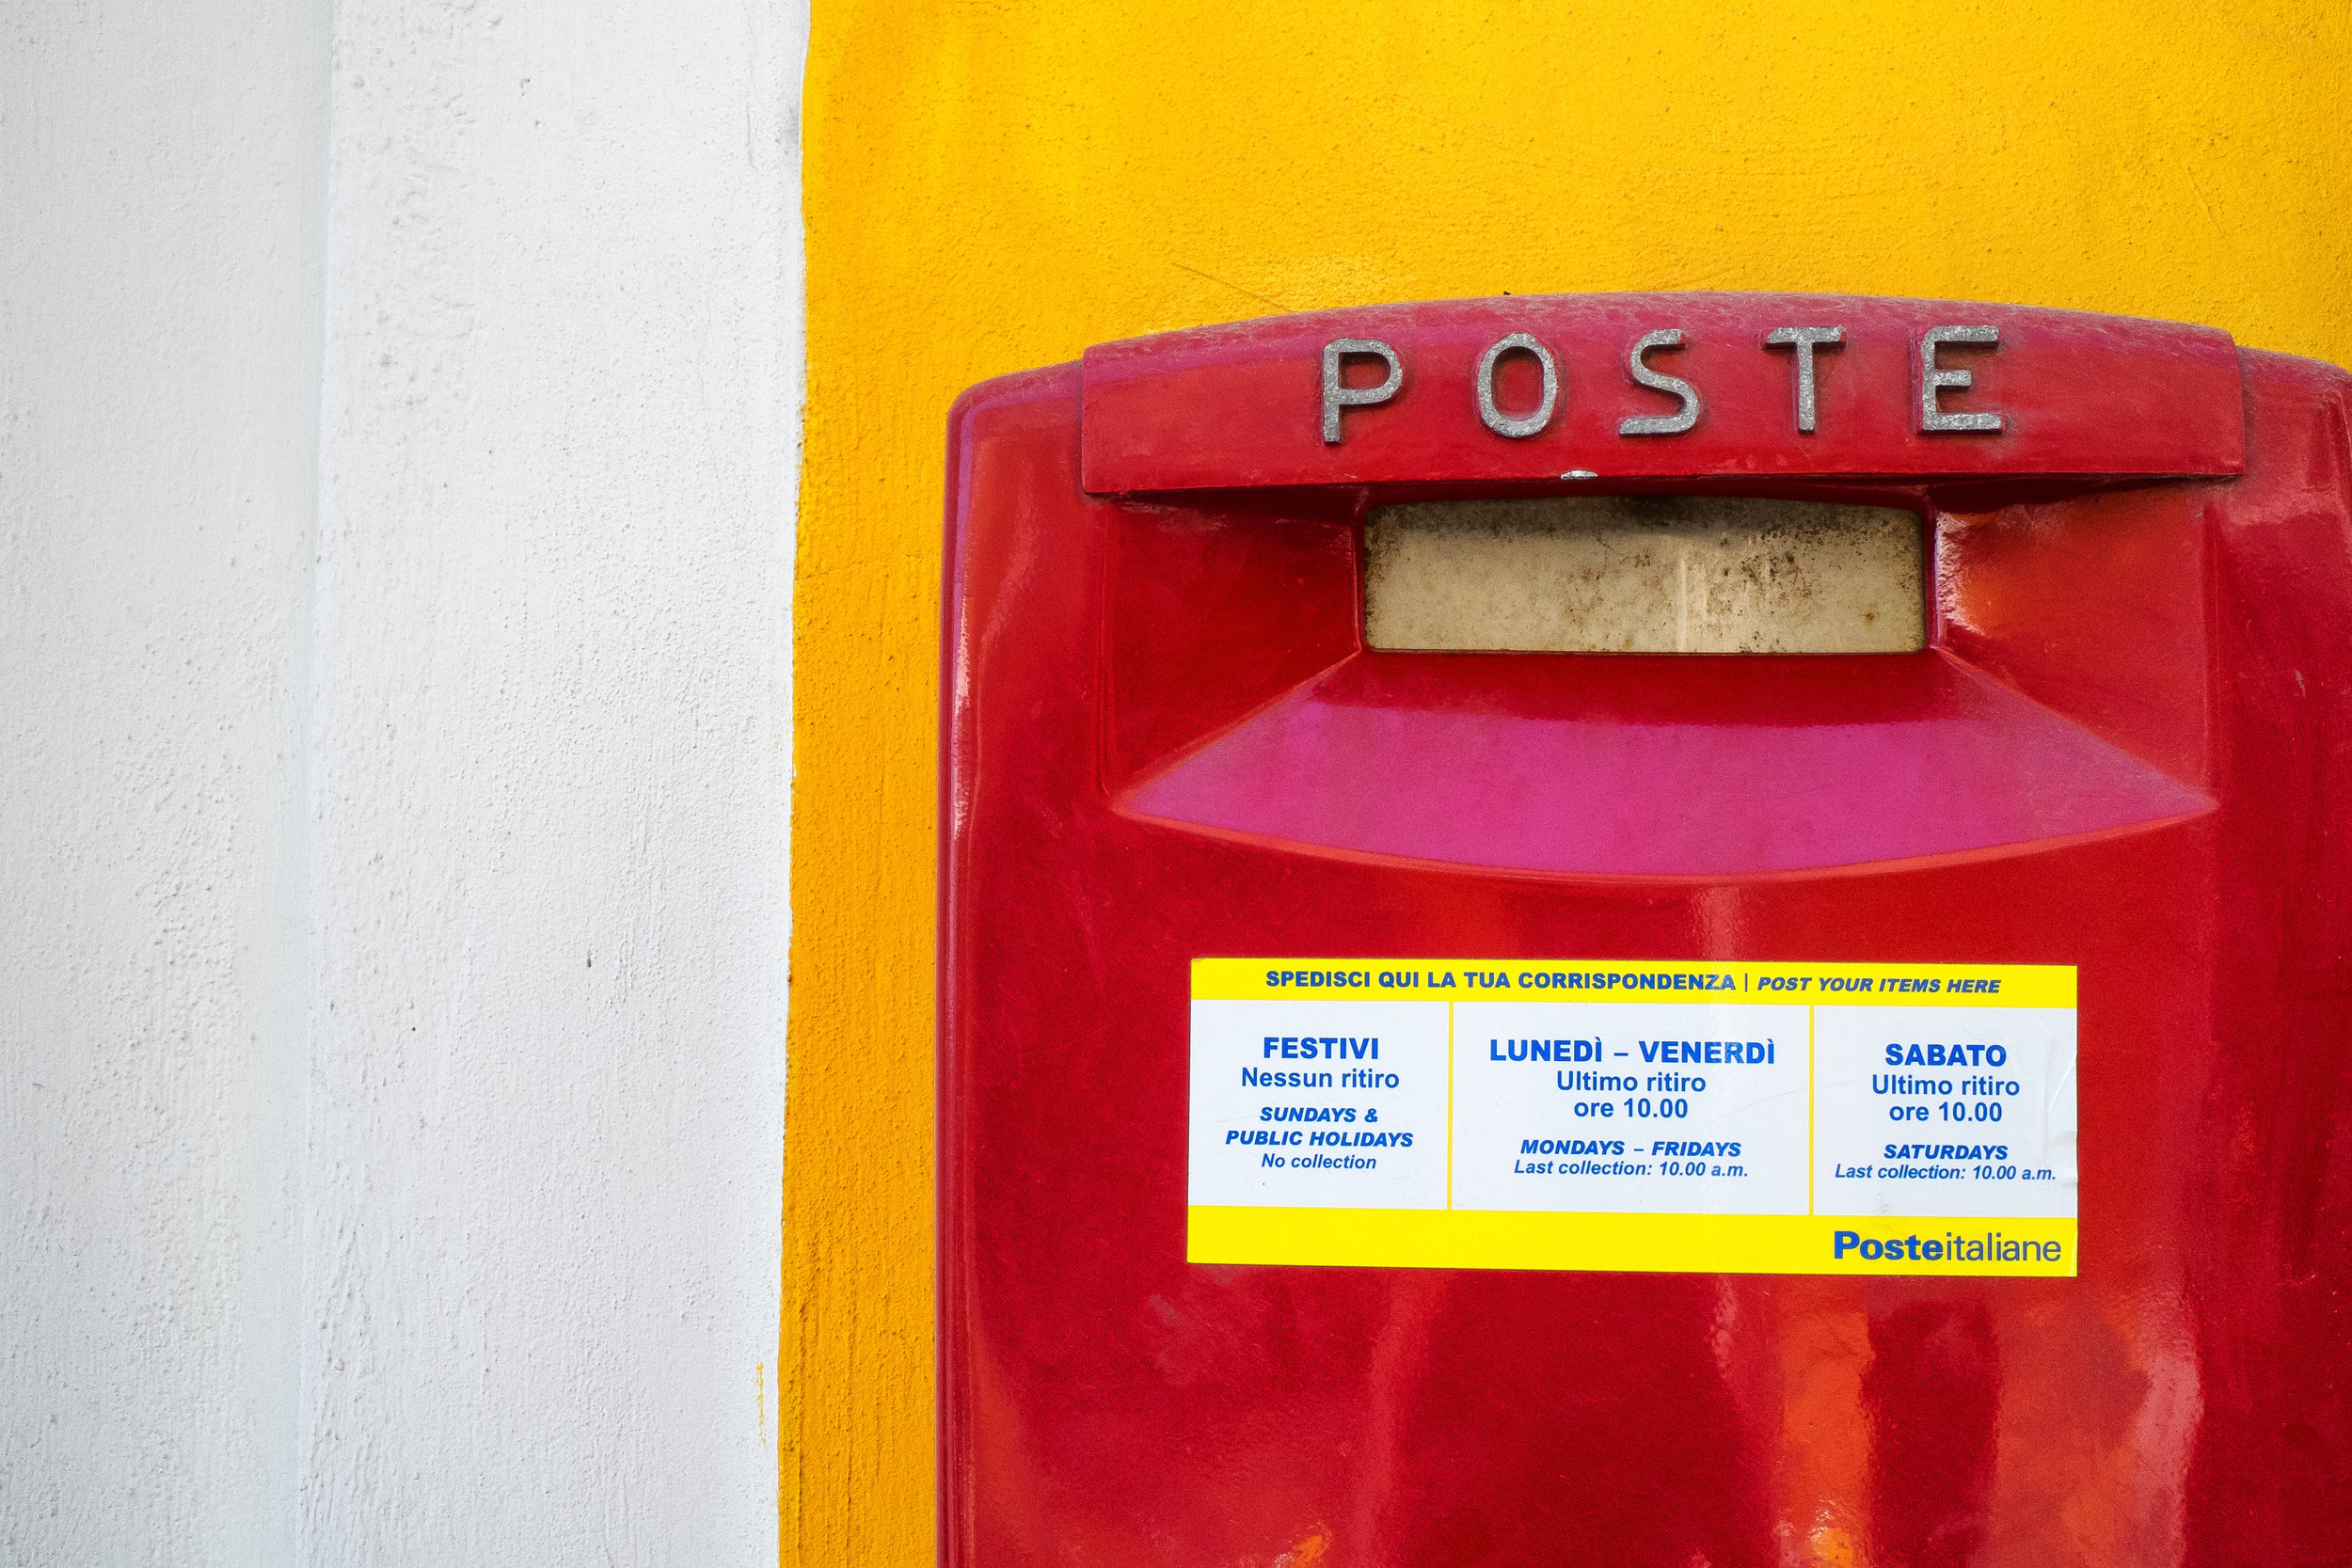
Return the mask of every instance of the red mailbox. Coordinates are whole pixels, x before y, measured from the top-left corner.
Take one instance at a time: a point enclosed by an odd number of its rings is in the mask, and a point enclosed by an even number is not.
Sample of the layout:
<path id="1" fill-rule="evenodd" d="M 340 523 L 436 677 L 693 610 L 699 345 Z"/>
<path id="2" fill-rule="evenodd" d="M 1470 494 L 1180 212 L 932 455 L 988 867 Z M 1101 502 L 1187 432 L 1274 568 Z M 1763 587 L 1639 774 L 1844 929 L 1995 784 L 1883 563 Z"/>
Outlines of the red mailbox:
<path id="1" fill-rule="evenodd" d="M 2279 1563 L 2352 1561 L 2352 490 L 2345 374 L 2182 325 L 1999 306 L 1804 295 L 1661 294 L 1480 300 L 1325 312 L 1135 340 L 967 392 L 951 418 L 944 631 L 939 1056 L 941 1559 L 949 1563 L 1847 1565 Z"/>

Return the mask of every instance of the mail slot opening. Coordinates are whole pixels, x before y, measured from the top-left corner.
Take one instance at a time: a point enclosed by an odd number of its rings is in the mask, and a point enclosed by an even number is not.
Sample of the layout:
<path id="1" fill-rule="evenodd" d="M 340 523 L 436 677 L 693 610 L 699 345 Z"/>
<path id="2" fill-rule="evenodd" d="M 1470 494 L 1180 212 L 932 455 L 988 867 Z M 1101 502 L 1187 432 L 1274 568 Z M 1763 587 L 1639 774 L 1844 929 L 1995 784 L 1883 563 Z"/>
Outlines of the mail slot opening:
<path id="1" fill-rule="evenodd" d="M 1382 650 L 1740 654 L 1845 654 L 1915 652 L 1925 646 L 1924 529 L 1917 515 L 1897 509 L 1752 498 L 1599 496 L 1412 503 L 1375 510 L 1366 529 L 1365 627 L 1368 644 Z"/>

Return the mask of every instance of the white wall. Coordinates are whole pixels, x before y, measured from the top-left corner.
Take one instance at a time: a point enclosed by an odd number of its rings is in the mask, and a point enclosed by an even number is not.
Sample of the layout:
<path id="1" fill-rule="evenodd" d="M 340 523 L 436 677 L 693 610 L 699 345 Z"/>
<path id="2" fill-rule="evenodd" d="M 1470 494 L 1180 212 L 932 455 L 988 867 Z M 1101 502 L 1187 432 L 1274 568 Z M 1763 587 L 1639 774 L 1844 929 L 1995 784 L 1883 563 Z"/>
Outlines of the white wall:
<path id="1" fill-rule="evenodd" d="M 0 22 L 0 1563 L 772 1563 L 786 906 L 791 472 L 798 420 L 797 78 L 804 12 L 796 0 L 614 4 L 30 0 Z"/>
<path id="2" fill-rule="evenodd" d="M 324 14 L 304 0 L 173 5 L 16 5 L 0 21 L 0 1563 L 283 1562 L 292 1541 L 298 1386 L 298 1194 L 305 1035 L 303 714 L 314 467 L 326 37 Z"/>
<path id="3" fill-rule="evenodd" d="M 792 142 L 800 44 L 783 6 L 697 0 L 346 4 L 337 24 L 317 626 L 314 905 L 320 948 L 308 1172 L 305 1533 L 316 1564 L 773 1562 L 773 1451 L 760 1446 L 761 1367 L 773 1365 L 779 1285 L 787 752 L 788 502 L 798 376 Z"/>

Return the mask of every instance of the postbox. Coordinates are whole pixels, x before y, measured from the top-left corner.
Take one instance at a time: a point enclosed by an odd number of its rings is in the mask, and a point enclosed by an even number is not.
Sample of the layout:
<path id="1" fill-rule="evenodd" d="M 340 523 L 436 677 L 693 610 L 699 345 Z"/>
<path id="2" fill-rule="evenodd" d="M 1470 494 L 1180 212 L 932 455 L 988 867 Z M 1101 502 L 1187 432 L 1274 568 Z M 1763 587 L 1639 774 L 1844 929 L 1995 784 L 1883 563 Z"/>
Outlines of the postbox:
<path id="1" fill-rule="evenodd" d="M 2201 327 L 1986 304 L 1780 293 L 1495 298 L 1331 311 L 1148 337 L 972 388 L 951 415 L 943 636 L 938 1101 L 941 1556 L 951 1564 L 1654 1565 L 2254 1564 L 2352 1561 L 2352 574 L 2346 376 Z"/>

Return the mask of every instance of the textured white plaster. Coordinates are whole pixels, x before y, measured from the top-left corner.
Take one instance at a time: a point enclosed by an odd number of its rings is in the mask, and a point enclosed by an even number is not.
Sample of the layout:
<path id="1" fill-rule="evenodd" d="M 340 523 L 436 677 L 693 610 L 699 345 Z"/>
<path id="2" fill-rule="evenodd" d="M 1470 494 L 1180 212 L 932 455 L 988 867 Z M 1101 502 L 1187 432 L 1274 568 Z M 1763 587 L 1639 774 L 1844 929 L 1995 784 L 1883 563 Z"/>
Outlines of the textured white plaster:
<path id="1" fill-rule="evenodd" d="M 774 1461 L 760 1405 L 777 1334 L 785 995 L 789 489 L 797 427 L 796 131 L 801 22 L 779 3 L 412 2 L 343 6 L 336 32 L 317 619 L 314 881 L 319 958 L 307 1169 L 304 1561 L 338 1565 L 772 1563 Z"/>
<path id="2" fill-rule="evenodd" d="M 438 4 L 32 0 L 0 21 L 0 1563 L 772 1563 L 785 983 L 791 503 L 800 377 L 796 122 L 803 5 Z"/>
<path id="3" fill-rule="evenodd" d="M 0 1564 L 273 1564 L 291 1560 L 298 1408 L 298 1188 L 304 1022 L 302 716 L 314 479 L 326 49 L 326 8 L 284 0 L 20 4 L 0 12 Z"/>

